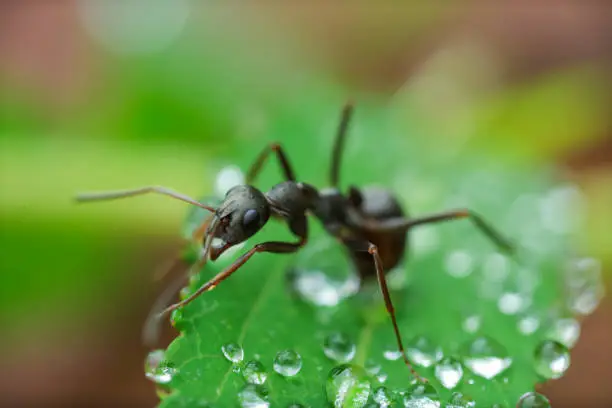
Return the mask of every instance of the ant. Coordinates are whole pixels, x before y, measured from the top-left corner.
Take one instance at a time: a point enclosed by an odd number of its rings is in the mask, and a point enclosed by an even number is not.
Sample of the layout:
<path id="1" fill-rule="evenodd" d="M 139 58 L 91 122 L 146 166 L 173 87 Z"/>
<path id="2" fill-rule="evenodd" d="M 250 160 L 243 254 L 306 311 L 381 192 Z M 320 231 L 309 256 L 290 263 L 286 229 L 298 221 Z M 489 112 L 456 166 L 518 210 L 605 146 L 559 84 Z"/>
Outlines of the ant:
<path id="1" fill-rule="evenodd" d="M 211 290 L 234 273 L 257 253 L 263 252 L 288 254 L 298 251 L 307 243 L 308 237 L 307 215 L 312 215 L 320 221 L 327 232 L 344 244 L 362 280 L 377 278 L 392 324 L 397 344 L 406 365 L 416 378 L 420 378 L 413 368 L 406 355 L 386 280 L 385 274 L 401 261 L 406 251 L 407 232 L 412 228 L 420 225 L 469 218 L 479 230 L 502 250 L 509 253 L 513 253 L 513 246 L 484 219 L 469 209 L 451 210 L 415 218 L 407 217 L 398 201 L 390 191 L 375 187 L 358 188 L 351 185 L 345 195 L 340 189 L 340 165 L 345 138 L 354 109 L 352 103 L 347 103 L 343 109 L 333 148 L 330 175 L 330 187 L 321 191 L 309 184 L 297 180 L 288 158 L 280 144 L 272 143 L 261 152 L 246 175 L 246 184 L 230 188 L 219 208 L 213 208 L 167 188 L 154 186 L 122 191 L 82 194 L 77 196 L 78 201 L 108 200 L 135 196 L 150 193 L 165 195 L 204 209 L 212 213 L 193 233 L 193 239 L 203 242 L 202 256 L 193 266 L 193 270 L 198 271 L 208 259 L 214 261 L 229 248 L 245 241 L 254 235 L 273 217 L 286 222 L 290 231 L 297 238 L 296 242 L 269 241 L 256 244 L 224 270 L 205 283 L 185 299 L 164 309 L 158 316 L 163 316 L 188 304 L 204 292 Z M 266 193 L 253 186 L 258 174 L 271 153 L 275 154 L 280 163 L 285 181 L 275 185 Z M 217 238 L 221 243 L 213 246 L 213 238 Z"/>

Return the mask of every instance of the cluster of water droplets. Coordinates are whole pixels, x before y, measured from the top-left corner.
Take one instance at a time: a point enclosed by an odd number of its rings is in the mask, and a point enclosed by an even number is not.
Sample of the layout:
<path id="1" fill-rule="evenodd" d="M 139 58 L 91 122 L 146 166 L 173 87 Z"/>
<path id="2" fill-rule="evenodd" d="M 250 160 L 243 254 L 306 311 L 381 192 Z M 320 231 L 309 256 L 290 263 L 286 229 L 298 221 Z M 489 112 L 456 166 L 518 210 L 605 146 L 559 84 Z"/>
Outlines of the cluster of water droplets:
<path id="1" fill-rule="evenodd" d="M 427 227 L 420 230 L 425 238 L 412 240 L 414 258 L 430 256 L 442 247 L 444 255 L 440 267 L 450 279 L 458 282 L 477 281 L 475 295 L 494 304 L 499 315 L 515 319 L 517 332 L 526 337 L 538 335 L 539 340 L 533 351 L 533 369 L 543 380 L 560 378 L 570 364 L 569 352 L 580 336 L 580 324 L 577 318 L 592 313 L 603 296 L 600 264 L 592 258 L 577 258 L 569 261 L 563 272 L 566 304 L 562 312 L 546 315 L 533 304 L 544 281 L 557 279 L 547 275 L 561 271 L 518 254 L 521 263 L 498 251 L 481 249 L 488 244 L 480 242 L 478 247 L 444 248 L 445 238 L 434 229 Z M 404 389 L 393 390 L 384 385 L 388 376 L 374 360 L 370 360 L 362 367 L 355 364 L 356 344 L 343 332 L 330 332 L 322 341 L 322 353 L 336 365 L 326 377 L 325 388 L 328 401 L 333 407 L 383 407 L 402 406 L 412 408 L 473 407 L 475 402 L 461 392 L 463 384 L 472 385 L 476 377 L 488 381 L 501 379 L 506 382 L 513 360 L 503 346 L 495 340 L 480 334 L 487 317 L 469 309 L 461 323 L 461 328 L 471 338 L 449 353 L 426 336 L 416 336 L 406 344 L 406 354 L 415 366 L 429 371 L 453 397 L 443 402 L 432 384 L 414 382 Z M 542 194 L 530 193 L 516 197 L 501 229 L 527 252 L 543 257 L 555 249 L 556 240 L 569 236 L 576 224 L 575 208 L 568 207 L 566 201 L 580 202 L 579 192 L 571 187 L 559 187 Z M 359 291 L 360 282 L 343 248 L 332 238 L 322 237 L 311 243 L 296 256 L 289 275 L 292 289 L 303 300 L 316 307 L 331 308 Z M 265 408 L 270 406 L 267 384 L 269 374 L 264 364 L 257 359 L 244 362 L 244 350 L 237 343 L 226 343 L 221 352 L 246 383 L 238 397 L 241 407 Z M 163 352 L 158 350 L 148 356 L 145 371 L 148 378 L 160 385 L 168 384 L 179 371 L 164 362 Z M 283 377 L 297 376 L 302 368 L 302 357 L 294 350 L 280 350 L 271 362 L 274 372 Z M 219 174 L 216 185 L 216 197 L 222 197 L 228 188 L 243 181 L 242 172 L 230 166 Z M 523 395 L 517 403 L 517 408 L 551 407 L 549 401 L 542 395 L 533 392 Z M 189 236 L 209 213 L 193 207 L 185 227 L 185 235 Z M 390 347 L 382 353 L 385 360 L 394 361 L 402 357 L 395 347 Z M 171 321 L 180 323 L 182 316 L 176 312 Z M 218 203 L 219 198 L 211 198 L 208 203 Z"/>

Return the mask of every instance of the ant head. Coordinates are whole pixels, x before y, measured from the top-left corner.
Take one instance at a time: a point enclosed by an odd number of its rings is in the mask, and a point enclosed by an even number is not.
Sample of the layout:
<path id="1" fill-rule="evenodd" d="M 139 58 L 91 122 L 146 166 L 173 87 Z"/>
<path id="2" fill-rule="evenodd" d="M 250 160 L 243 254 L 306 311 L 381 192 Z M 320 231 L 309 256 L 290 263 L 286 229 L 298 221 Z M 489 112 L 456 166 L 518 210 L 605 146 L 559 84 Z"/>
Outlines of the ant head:
<path id="1" fill-rule="evenodd" d="M 270 208 L 267 200 L 263 193 L 254 187 L 246 185 L 240 185 L 232 188 L 227 192 L 223 202 L 216 212 L 217 224 L 213 237 L 223 241 L 220 246 L 212 248 L 211 256 L 212 260 L 216 258 L 227 249 L 248 239 L 260 230 L 266 223 L 270 216 Z"/>

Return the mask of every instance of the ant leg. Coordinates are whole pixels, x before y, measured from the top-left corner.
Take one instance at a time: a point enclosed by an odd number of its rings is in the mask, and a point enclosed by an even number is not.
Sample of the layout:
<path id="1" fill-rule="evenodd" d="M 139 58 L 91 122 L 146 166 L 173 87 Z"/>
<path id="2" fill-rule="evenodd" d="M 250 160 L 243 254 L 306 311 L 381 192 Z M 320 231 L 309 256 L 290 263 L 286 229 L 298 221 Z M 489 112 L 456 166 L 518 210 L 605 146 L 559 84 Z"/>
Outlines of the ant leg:
<path id="1" fill-rule="evenodd" d="M 203 204 L 187 196 L 164 187 L 154 186 L 145 187 L 129 190 L 112 191 L 95 193 L 84 193 L 76 196 L 76 200 L 80 202 L 108 200 L 131 197 L 151 193 L 155 193 L 168 196 L 175 199 L 180 200 L 207 210 L 214 213 L 216 210 L 209 206 Z"/>
<path id="2" fill-rule="evenodd" d="M 272 143 L 263 150 L 252 165 L 247 174 L 246 179 L 246 184 L 251 184 L 254 182 L 262 167 L 271 152 L 275 153 L 281 165 L 284 175 L 287 181 L 295 181 L 296 179 L 294 173 L 286 155 L 279 143 Z"/>
<path id="3" fill-rule="evenodd" d="M 379 221 L 364 221 L 363 228 L 379 231 L 394 232 L 406 231 L 414 226 L 461 219 L 465 218 L 469 218 L 477 228 L 493 242 L 498 248 L 507 253 L 515 253 L 515 246 L 505 237 L 479 215 L 468 209 L 460 209 L 458 210 L 452 210 L 439 213 L 411 219 L 407 219 L 402 217 Z"/>
<path id="4" fill-rule="evenodd" d="M 391 319 L 397 344 L 405 363 L 414 377 L 420 381 L 426 382 L 427 380 L 419 375 L 414 369 L 406 355 L 401 336 L 399 327 L 396 318 L 395 311 L 387 284 L 382 260 L 380 257 L 377 246 L 367 241 L 356 241 L 352 239 L 344 242 L 352 249 L 358 251 L 366 251 L 373 256 L 377 278 L 383 297 L 387 311 Z"/>
<path id="5" fill-rule="evenodd" d="M 346 137 L 348 127 L 353 111 L 353 105 L 349 102 L 344 107 L 341 114 L 341 120 L 337 132 L 333 148 L 331 168 L 330 169 L 330 186 L 337 188 L 339 184 L 339 178 L 341 155 L 344 148 L 344 141 Z"/>
<path id="6" fill-rule="evenodd" d="M 284 242 L 266 242 L 256 245 L 251 249 L 236 260 L 227 268 L 218 274 L 199 288 L 187 298 L 179 302 L 168 307 L 159 314 L 160 317 L 166 315 L 171 312 L 190 303 L 201 294 L 206 291 L 214 289 L 219 283 L 226 279 L 248 261 L 254 254 L 259 252 L 282 253 L 290 253 L 295 252 L 305 245 L 307 239 L 305 236 L 300 238 L 300 241 L 296 243 Z"/>

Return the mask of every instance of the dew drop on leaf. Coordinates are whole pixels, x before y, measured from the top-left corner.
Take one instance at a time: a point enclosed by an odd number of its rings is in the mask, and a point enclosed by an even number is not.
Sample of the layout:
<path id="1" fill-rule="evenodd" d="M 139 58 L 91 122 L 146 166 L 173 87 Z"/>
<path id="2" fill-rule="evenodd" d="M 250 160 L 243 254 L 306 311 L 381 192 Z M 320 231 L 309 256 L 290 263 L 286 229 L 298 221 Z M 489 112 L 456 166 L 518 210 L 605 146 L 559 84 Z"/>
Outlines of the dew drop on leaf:
<path id="1" fill-rule="evenodd" d="M 411 386 L 403 396 L 402 402 L 405 408 L 439 408 L 441 404 L 438 393 L 432 385 L 427 383 L 418 383 Z"/>
<path id="2" fill-rule="evenodd" d="M 348 363 L 353 359 L 356 353 L 356 346 L 346 334 L 340 332 L 330 333 L 324 340 L 323 347 L 324 354 L 330 359 L 339 363 Z"/>
<path id="3" fill-rule="evenodd" d="M 244 378 L 248 383 L 260 385 L 265 383 L 268 375 L 265 368 L 261 362 L 254 360 L 250 360 L 252 361 L 247 362 L 242 369 L 242 374 Z"/>
<path id="4" fill-rule="evenodd" d="M 521 318 L 517 323 L 517 327 L 519 332 L 524 335 L 528 336 L 534 333 L 539 328 L 540 324 L 540 320 L 536 316 L 528 315 Z"/>
<path id="5" fill-rule="evenodd" d="M 268 393 L 266 389 L 262 386 L 254 384 L 246 384 L 244 388 L 238 393 L 238 399 L 241 408 L 266 408 L 270 407 L 270 403 L 268 400 Z"/>
<path id="6" fill-rule="evenodd" d="M 342 301 L 358 292 L 360 285 L 360 281 L 350 261 L 344 252 L 344 248 L 335 240 L 329 237 L 322 237 L 316 241 L 310 243 L 301 251 L 297 254 L 295 263 L 290 269 L 287 275 L 292 289 L 300 299 L 315 306 L 324 306 L 329 307 L 336 306 Z"/>
<path id="7" fill-rule="evenodd" d="M 223 354 L 227 360 L 233 363 L 238 363 L 242 361 L 244 357 L 244 351 L 241 346 L 236 343 L 227 343 L 222 346 L 221 350 Z"/>
<path id="8" fill-rule="evenodd" d="M 550 408 L 551 405 L 548 399 L 544 396 L 536 392 L 530 392 L 523 395 L 519 400 L 516 407 L 519 408 Z"/>
<path id="9" fill-rule="evenodd" d="M 290 377 L 294 376 L 299 373 L 302 367 L 302 359 L 300 355 L 296 352 L 292 350 L 284 350 L 279 352 L 278 352 L 274 360 L 273 365 L 274 370 L 279 374 L 286 377 Z"/>
<path id="10" fill-rule="evenodd" d="M 423 367 L 429 367 L 441 360 L 443 357 L 443 353 L 441 348 L 435 344 L 425 336 L 418 336 L 411 341 L 407 346 L 406 352 L 409 359 L 412 362 L 416 365 Z"/>
<path id="11" fill-rule="evenodd" d="M 401 351 L 394 349 L 388 349 L 390 350 L 386 350 L 383 352 L 383 356 L 386 360 L 390 361 L 394 361 L 400 359 L 402 355 Z"/>
<path id="12" fill-rule="evenodd" d="M 367 404 L 371 391 L 371 384 L 364 369 L 357 366 L 347 364 L 343 364 L 332 369 L 328 375 L 326 383 L 326 392 L 328 401 L 334 408 L 362 408 Z"/>
<path id="13" fill-rule="evenodd" d="M 508 356 L 507 352 L 503 346 L 495 341 L 487 337 L 478 337 L 464 346 L 463 354 L 463 362 L 474 374 L 487 379 L 492 379 L 507 369 L 512 363 L 512 359 Z"/>
<path id="14" fill-rule="evenodd" d="M 176 368 L 172 367 L 165 359 L 165 354 L 163 350 L 154 350 L 148 354 L 145 360 L 145 377 L 157 384 L 164 385 L 169 384 L 177 373 Z"/>
<path id="15" fill-rule="evenodd" d="M 463 376 L 463 367 L 459 361 L 451 357 L 447 357 L 440 361 L 435 367 L 435 376 L 445 388 L 452 389 L 456 387 Z"/>
<path id="16" fill-rule="evenodd" d="M 393 402 L 393 394 L 387 387 L 381 386 L 374 390 L 373 395 L 373 399 L 377 407 L 384 408 L 388 408 L 392 406 Z"/>
<path id="17" fill-rule="evenodd" d="M 548 337 L 553 340 L 555 340 L 569 348 L 572 348 L 576 344 L 581 332 L 580 324 L 575 318 L 561 318 L 554 321 L 548 333 Z"/>
<path id="18" fill-rule="evenodd" d="M 570 365 L 570 355 L 568 349 L 563 345 L 555 341 L 547 340 L 540 344 L 535 351 L 535 371 L 541 376 L 547 379 L 556 379 L 562 376 Z"/>
<path id="19" fill-rule="evenodd" d="M 446 405 L 446 408 L 471 408 L 476 406 L 475 402 L 471 399 L 459 392 L 454 392 L 449 401 Z"/>

